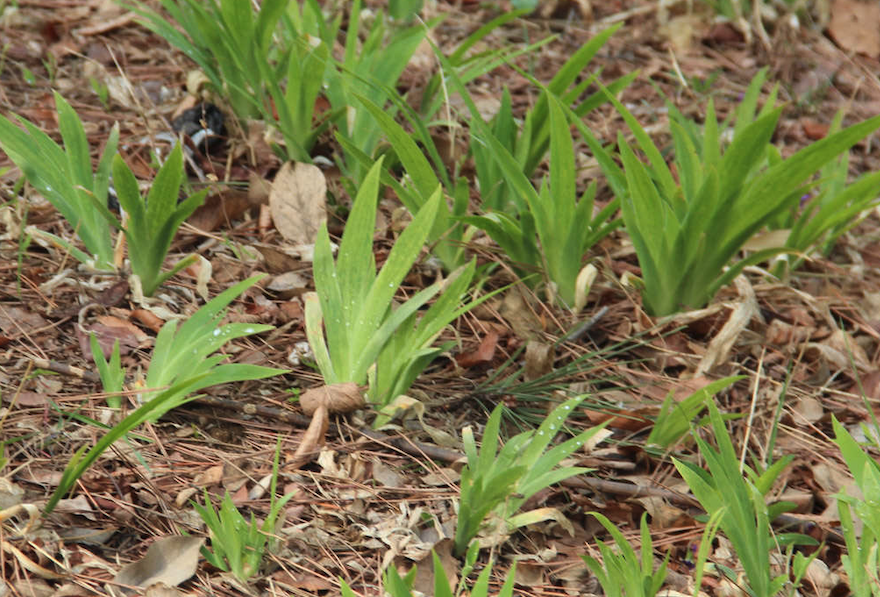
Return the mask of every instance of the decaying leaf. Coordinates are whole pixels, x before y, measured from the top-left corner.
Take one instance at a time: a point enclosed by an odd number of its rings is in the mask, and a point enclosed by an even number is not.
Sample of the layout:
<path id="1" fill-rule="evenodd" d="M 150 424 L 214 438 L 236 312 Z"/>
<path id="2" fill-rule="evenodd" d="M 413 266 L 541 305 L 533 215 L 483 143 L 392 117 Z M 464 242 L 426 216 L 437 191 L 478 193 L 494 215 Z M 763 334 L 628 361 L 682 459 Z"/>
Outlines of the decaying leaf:
<path id="1" fill-rule="evenodd" d="M 728 320 L 717 335 L 712 339 L 705 354 L 697 368 L 695 376 L 703 375 L 710 371 L 716 366 L 726 362 L 727 358 L 737 339 L 755 317 L 760 317 L 760 312 L 754 292 L 751 285 L 744 275 L 740 275 L 734 280 L 741 299 L 736 305 Z"/>
<path id="2" fill-rule="evenodd" d="M 123 585 L 145 588 L 160 582 L 172 587 L 177 585 L 188 579 L 195 573 L 199 558 L 200 549 L 205 538 L 193 536 L 169 536 L 158 540 L 150 546 L 142 559 L 124 566 L 117 574 L 113 581 Z"/>
<path id="3" fill-rule="evenodd" d="M 32 560 L 20 550 L 9 542 L 5 540 L 0 540 L 0 547 L 2 551 L 14 557 L 20 567 L 41 579 L 58 580 L 66 578 L 66 575 L 57 573 L 38 564 Z"/>
<path id="4" fill-rule="evenodd" d="M 314 243 L 321 224 L 326 221 L 326 182 L 323 172 L 316 166 L 303 163 L 286 163 L 277 174 L 273 182 L 269 200 L 270 208 L 275 226 L 284 238 L 291 243 L 305 245 Z"/>
<path id="5" fill-rule="evenodd" d="M 553 364 L 555 353 L 553 346 L 548 344 L 542 343 L 535 340 L 531 340 L 527 343 L 525 357 L 525 370 L 524 375 L 525 381 L 531 381 L 553 372 Z"/>
<path id="6" fill-rule="evenodd" d="M 840 47 L 845 50 L 876 58 L 880 55 L 880 10 L 880 5 L 876 2 L 866 2 L 858 0 L 833 0 L 831 8 L 831 20 L 828 26 L 828 31 Z"/>
<path id="7" fill-rule="evenodd" d="M 794 417 L 796 425 L 814 424 L 821 420 L 824 414 L 824 410 L 821 402 L 814 397 L 808 396 L 802 396 L 795 404 L 793 408 Z"/>
<path id="8" fill-rule="evenodd" d="M 598 276 L 598 269 L 591 263 L 583 267 L 580 271 L 576 279 L 575 290 L 575 298 L 574 313 L 579 313 L 586 305 L 589 292 L 595 280 Z"/>
<path id="9" fill-rule="evenodd" d="M 473 351 L 459 354 L 455 358 L 458 365 L 464 368 L 468 368 L 491 363 L 494 357 L 499 336 L 496 331 L 490 331 L 482 340 L 478 348 Z"/>
<path id="10" fill-rule="evenodd" d="M 311 460 L 313 455 L 325 442 L 325 438 L 329 423 L 329 416 L 327 407 L 323 405 L 319 405 L 312 413 L 312 419 L 297 448 L 293 455 L 288 460 L 288 465 L 293 468 L 299 468 Z"/>
<path id="11" fill-rule="evenodd" d="M 143 597 L 178 597 L 184 595 L 181 591 L 164 583 L 156 583 L 149 586 L 145 592 Z"/>
<path id="12" fill-rule="evenodd" d="M 347 413 L 362 408 L 366 405 L 364 398 L 357 384 L 352 382 L 327 385 L 305 391 L 299 399 L 305 415 L 312 415 L 321 407 L 325 408 L 331 413 Z"/>
<path id="13" fill-rule="evenodd" d="M 450 586 L 455 587 L 458 582 L 458 572 L 461 565 L 452 553 L 454 542 L 450 539 L 444 539 L 434 545 L 433 550 L 439 558 L 443 571 Z M 430 554 L 416 563 L 417 569 L 413 589 L 425 595 L 434 595 L 435 574 L 433 558 Z"/>
<path id="14" fill-rule="evenodd" d="M 405 486 L 405 477 L 384 463 L 379 459 L 373 459 L 372 468 L 373 477 L 381 486 L 396 488 Z"/>
<path id="15" fill-rule="evenodd" d="M 294 454 L 287 460 L 291 466 L 300 467 L 311 459 L 313 454 L 319 447 L 323 445 L 326 432 L 329 425 L 329 413 L 347 413 L 362 408 L 366 405 L 365 401 L 358 385 L 352 382 L 333 384 L 310 389 L 303 393 L 300 400 L 304 413 L 313 417 Z"/>
<path id="16" fill-rule="evenodd" d="M 238 219 L 251 209 L 259 207 L 261 201 L 252 199 L 250 192 L 226 189 L 221 193 L 214 193 L 209 195 L 201 206 L 186 220 L 191 225 L 203 231 L 212 231 L 227 225 L 234 220 Z"/>
<path id="17" fill-rule="evenodd" d="M 20 504 L 24 495 L 24 489 L 18 485 L 13 483 L 6 477 L 0 477 L 0 511 L 3 511 L 9 508 Z"/>

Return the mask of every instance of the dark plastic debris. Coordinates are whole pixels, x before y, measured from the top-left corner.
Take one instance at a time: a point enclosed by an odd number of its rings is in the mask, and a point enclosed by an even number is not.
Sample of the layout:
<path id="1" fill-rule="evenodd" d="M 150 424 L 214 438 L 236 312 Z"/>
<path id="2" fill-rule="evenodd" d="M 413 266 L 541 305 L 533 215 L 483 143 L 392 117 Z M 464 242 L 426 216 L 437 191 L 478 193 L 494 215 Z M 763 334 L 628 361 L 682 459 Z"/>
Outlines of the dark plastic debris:
<path id="1" fill-rule="evenodd" d="M 226 132 L 223 113 L 213 104 L 205 102 L 186 110 L 172 122 L 172 127 L 175 132 L 184 134 L 190 138 L 195 146 L 204 152 L 217 147 L 225 139 Z"/>

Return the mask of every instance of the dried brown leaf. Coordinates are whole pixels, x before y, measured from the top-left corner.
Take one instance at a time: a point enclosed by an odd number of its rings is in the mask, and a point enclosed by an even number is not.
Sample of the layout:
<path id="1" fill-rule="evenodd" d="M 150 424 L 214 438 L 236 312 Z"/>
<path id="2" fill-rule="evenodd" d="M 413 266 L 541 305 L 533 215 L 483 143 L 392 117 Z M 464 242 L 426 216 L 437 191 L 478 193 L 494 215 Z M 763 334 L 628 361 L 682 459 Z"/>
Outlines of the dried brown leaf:
<path id="1" fill-rule="evenodd" d="M 323 404 L 319 404 L 312 414 L 312 419 L 295 452 L 288 460 L 288 465 L 293 468 L 299 468 L 311 460 L 314 454 L 325 442 L 325 438 L 329 423 L 329 416 L 327 407 Z"/>
<path id="2" fill-rule="evenodd" d="M 300 402 L 305 414 L 312 415 L 321 407 L 326 408 L 328 412 L 334 414 L 351 412 L 364 407 L 366 403 L 358 385 L 352 382 L 327 385 L 307 390 L 300 396 Z"/>
<path id="3" fill-rule="evenodd" d="M 291 243 L 307 245 L 314 243 L 321 224 L 326 222 L 326 180 L 322 171 L 316 166 L 303 163 L 285 163 L 274 179 L 269 199 L 270 208 L 275 226 L 284 238 Z"/>
<path id="4" fill-rule="evenodd" d="M 149 586 L 144 593 L 144 597 L 180 597 L 185 594 L 175 588 L 171 587 L 164 583 L 159 582 Z"/>
<path id="5" fill-rule="evenodd" d="M 175 586 L 188 579 L 195 573 L 199 558 L 200 549 L 205 538 L 193 536 L 170 536 L 159 539 L 149 547 L 145 555 L 139 560 L 123 567 L 117 574 L 113 581 L 120 584 L 144 588 L 162 582 L 169 586 Z"/>
<path id="6" fill-rule="evenodd" d="M 840 47 L 847 51 L 858 53 L 874 58 L 880 57 L 880 3 L 855 0 L 833 0 L 831 8 L 831 20 L 828 26 L 828 31 Z"/>
<path id="7" fill-rule="evenodd" d="M 450 586 L 455 587 L 458 582 L 458 572 L 460 568 L 459 562 L 452 554 L 454 543 L 451 539 L 443 539 L 435 545 L 433 550 L 437 555 Z M 416 562 L 417 568 L 413 589 L 425 595 L 434 595 L 434 589 L 435 575 L 433 557 L 429 554 L 420 561 Z"/>
<path id="8" fill-rule="evenodd" d="M 499 336 L 496 332 L 492 331 L 485 336 L 476 350 L 469 352 L 459 354 L 455 358 L 458 365 L 464 368 L 469 368 L 481 365 L 490 364 L 494 357 Z"/>
<path id="9" fill-rule="evenodd" d="M 525 381 L 531 381 L 548 374 L 552 372 L 555 353 L 552 345 L 539 342 L 535 340 L 531 340 L 527 343 L 525 357 Z"/>
<path id="10" fill-rule="evenodd" d="M 149 329 L 157 333 L 158 333 L 164 323 L 160 318 L 150 311 L 145 309 L 135 309 L 131 312 L 131 316 Z"/>

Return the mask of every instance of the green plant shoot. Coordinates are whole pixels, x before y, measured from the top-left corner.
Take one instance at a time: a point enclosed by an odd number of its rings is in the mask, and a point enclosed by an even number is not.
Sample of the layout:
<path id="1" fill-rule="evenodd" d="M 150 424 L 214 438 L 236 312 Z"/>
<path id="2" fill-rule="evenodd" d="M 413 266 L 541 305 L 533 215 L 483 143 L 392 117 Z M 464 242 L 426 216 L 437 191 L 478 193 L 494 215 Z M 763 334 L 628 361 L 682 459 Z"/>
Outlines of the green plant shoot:
<path id="1" fill-rule="evenodd" d="M 55 101 L 63 144 L 63 149 L 35 125 L 21 117 L 16 116 L 24 131 L 5 117 L 0 117 L 0 146 L 23 173 L 32 186 L 56 208 L 76 232 L 86 249 L 85 253 L 59 237 L 30 227 L 28 232 L 47 239 L 69 251 L 79 261 L 100 270 L 114 271 L 113 244 L 109 227 L 101 214 L 92 207 L 96 202 L 106 209 L 112 156 L 116 153 L 119 135 L 118 126 L 113 126 L 96 171 L 92 172 L 89 146 L 80 117 L 57 91 Z"/>
<path id="2" fill-rule="evenodd" d="M 144 296 L 152 296 L 166 280 L 181 270 L 195 262 L 196 257 L 192 255 L 179 261 L 167 272 L 162 271 L 163 263 L 178 228 L 204 201 L 207 190 L 203 190 L 178 203 L 178 198 L 184 175 L 181 146 L 178 142 L 157 174 L 146 198 L 141 197 L 136 178 L 120 156 L 115 156 L 113 162 L 113 176 L 120 205 L 125 213 L 121 223 L 107 207 L 95 201 L 94 206 L 110 224 L 121 229 L 128 242 L 128 253 L 133 275 L 138 277 Z"/>
<path id="3" fill-rule="evenodd" d="M 208 302 L 178 328 L 176 320 L 167 322 L 159 332 L 151 360 L 146 383 L 147 389 L 140 396 L 142 405 L 111 429 L 90 450 L 86 445 L 77 451 L 63 472 L 61 481 L 45 507 L 45 514 L 50 513 L 61 499 L 71 490 L 82 475 L 109 446 L 145 422 L 154 421 L 167 412 L 192 399 L 195 392 L 207 387 L 231 382 L 266 378 L 284 372 L 277 369 L 247 364 L 222 363 L 226 355 L 210 355 L 230 340 L 269 330 L 271 326 L 251 324 L 237 324 L 217 325 L 229 303 L 263 277 L 254 276 L 231 287 Z"/>

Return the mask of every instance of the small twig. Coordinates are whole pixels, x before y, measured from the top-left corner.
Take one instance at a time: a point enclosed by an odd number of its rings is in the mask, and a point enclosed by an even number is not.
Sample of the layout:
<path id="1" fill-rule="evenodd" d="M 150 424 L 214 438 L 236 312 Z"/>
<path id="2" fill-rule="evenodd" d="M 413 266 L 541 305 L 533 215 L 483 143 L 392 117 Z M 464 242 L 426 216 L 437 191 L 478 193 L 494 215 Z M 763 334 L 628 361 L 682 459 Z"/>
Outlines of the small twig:
<path id="1" fill-rule="evenodd" d="M 101 381 L 99 375 L 93 372 L 55 361 L 39 358 L 32 358 L 31 360 L 34 367 L 47 370 L 65 375 L 76 377 L 87 381 L 97 383 Z"/>
<path id="2" fill-rule="evenodd" d="M 562 339 L 565 342 L 576 342 L 598 323 L 599 320 L 608 312 L 609 308 L 608 306 L 604 306 L 588 320 L 578 326 Z"/>

